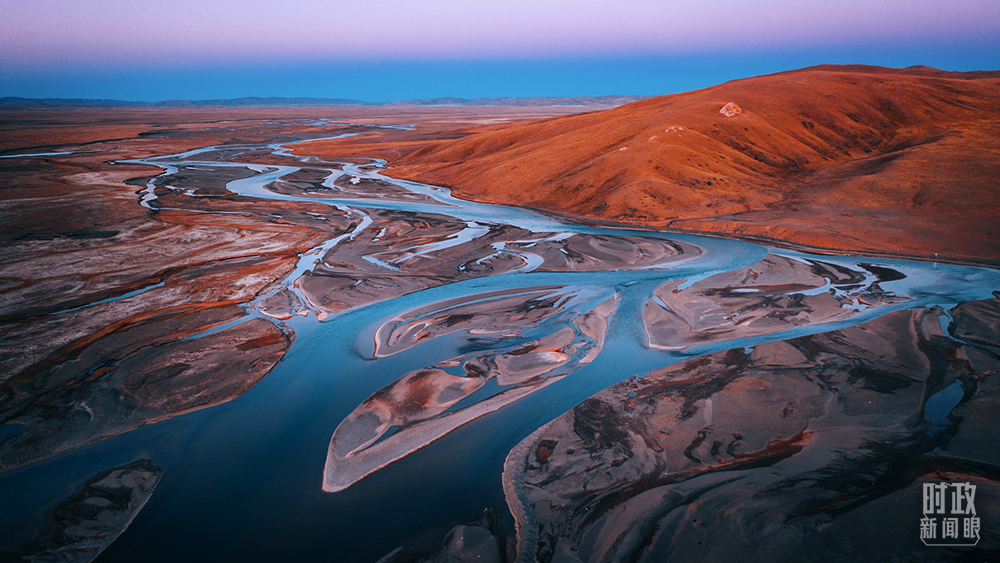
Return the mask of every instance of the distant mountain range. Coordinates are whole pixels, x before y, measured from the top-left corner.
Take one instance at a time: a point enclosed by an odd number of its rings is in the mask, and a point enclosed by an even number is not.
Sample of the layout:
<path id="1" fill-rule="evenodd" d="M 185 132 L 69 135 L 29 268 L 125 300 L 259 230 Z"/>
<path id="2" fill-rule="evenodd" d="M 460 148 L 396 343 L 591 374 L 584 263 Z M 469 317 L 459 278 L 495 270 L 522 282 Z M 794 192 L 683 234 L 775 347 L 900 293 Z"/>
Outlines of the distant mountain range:
<path id="1" fill-rule="evenodd" d="M 81 99 L 0 97 L 0 108 L 81 107 L 189 107 L 314 106 L 363 106 L 367 107 L 390 106 L 498 106 L 525 107 L 550 106 L 617 106 L 647 98 L 648 96 L 611 96 L 544 97 L 512 97 L 467 99 L 455 97 L 448 97 L 375 103 L 349 99 L 334 98 L 276 97 L 249 97 L 230 99 L 196 100 L 173 100 L 153 102 L 145 102 L 99 99 Z"/>

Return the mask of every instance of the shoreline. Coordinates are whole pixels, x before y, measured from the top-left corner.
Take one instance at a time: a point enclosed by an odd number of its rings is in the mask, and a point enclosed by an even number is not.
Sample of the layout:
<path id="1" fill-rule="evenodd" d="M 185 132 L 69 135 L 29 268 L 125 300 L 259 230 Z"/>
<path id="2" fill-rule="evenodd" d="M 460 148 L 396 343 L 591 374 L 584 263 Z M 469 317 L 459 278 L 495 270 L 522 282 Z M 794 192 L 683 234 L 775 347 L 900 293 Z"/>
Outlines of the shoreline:
<path id="1" fill-rule="evenodd" d="M 867 251 L 847 248 L 843 249 L 815 246 L 762 236 L 678 228 L 647 224 L 634 224 L 611 220 L 576 215 L 540 207 L 496 202 L 473 198 L 461 193 L 461 188 L 441 186 L 449 190 L 452 197 L 474 203 L 505 206 L 533 212 L 552 218 L 574 222 L 586 226 L 614 229 L 642 231 L 651 229 L 659 233 L 672 233 L 703 236 L 770 245 L 780 248 L 829 256 L 851 256 L 910 260 L 914 261 L 1000 269 L 1000 261 L 942 256 L 932 258 L 924 255 Z M 391 174 L 392 162 L 385 164 L 384 174 L 396 179 L 424 183 L 417 177 Z M 677 217 L 666 222 L 708 219 L 713 217 L 697 217 L 685 218 Z M 809 234 L 805 230 L 800 234 Z"/>
<path id="2" fill-rule="evenodd" d="M 5 165 L 56 195 L 64 193 L 83 210 L 108 210 L 90 224 L 64 207 L 23 208 L 24 236 L 13 239 L 7 268 L 25 279 L 39 271 L 43 280 L 6 289 L 7 294 L 62 301 L 145 274 L 82 258 L 112 255 L 148 266 L 171 261 L 177 268 L 159 285 L 44 316 L 23 332 L 40 346 L 54 339 L 58 325 L 91 334 L 32 370 L 48 387 L 16 404 L 20 416 L 6 432 L 48 424 L 74 453 L 49 481 L 75 480 L 72 461 L 88 457 L 78 446 L 89 428 L 134 430 L 123 423 L 149 424 L 241 397 L 223 408 L 90 450 L 152 459 L 171 476 L 170 498 L 152 503 L 105 559 L 176 560 L 177 552 L 146 553 L 143 538 L 184 537 L 229 549 L 246 561 L 267 557 L 244 533 L 255 528 L 254 542 L 287 546 L 286 558 L 306 560 L 339 548 L 355 560 L 374 560 L 373 551 L 449 530 L 492 499 L 501 511 L 510 489 L 505 458 L 551 414 L 582 411 L 584 443 L 572 448 L 547 442 L 523 450 L 532 463 L 571 461 L 616 448 L 615 422 L 651 414 L 645 435 L 679 453 L 669 461 L 733 471 L 733 460 L 767 461 L 787 450 L 766 448 L 771 435 L 794 447 L 783 424 L 808 419 L 828 390 L 804 387 L 816 369 L 842 383 L 845 397 L 877 412 L 901 388 L 916 409 L 917 382 L 900 388 L 895 370 L 863 371 L 884 349 L 866 349 L 872 333 L 860 325 L 907 327 L 920 318 L 924 349 L 957 350 L 944 339 L 951 321 L 961 342 L 992 342 L 999 273 L 913 262 L 905 267 L 782 253 L 738 236 L 608 222 L 513 205 L 490 211 L 456 195 L 452 214 L 385 191 L 387 183 L 422 193 L 436 190 L 388 178 L 396 170 L 296 154 L 297 165 L 275 146 L 300 147 L 253 128 L 244 144 L 146 158 L 168 172 L 117 182 L 110 163 L 77 170 L 81 156 Z M 827 342 L 830 331 L 857 335 L 858 352 L 826 346 L 859 361 L 854 374 L 794 343 Z M 987 385 L 969 400 L 969 420 L 962 428 L 971 443 L 984 441 L 975 417 L 986 418 L 994 400 Z M 195 131 L 119 149 L 131 155 L 211 137 Z M 616 494 L 629 463 L 613 452 L 606 458 L 613 481 L 597 493 Z M 385 196 L 338 205 L 315 194 L 359 195 L 366 190 Z M 959 383 L 974 391 L 995 364 L 981 363 Z M 693 395 L 680 419 L 681 401 L 641 402 L 663 391 Z M 252 317 L 237 328 L 218 315 L 241 304 Z M 756 383 L 776 382 L 779 401 L 742 401 L 760 394 Z M 662 343 L 684 335 L 692 357 L 681 360 Z M 317 314 L 345 312 L 330 324 L 299 320 L 312 307 Z M 192 307 L 227 304 L 212 316 L 177 308 L 177 300 Z M 66 286 L 53 265 L 90 278 Z M 44 217 L 64 216 L 59 231 L 35 229 Z M 608 410 L 594 402 L 619 387 L 624 392 Z M 756 366 L 760 374 L 736 375 L 720 365 Z M 524 531 L 516 506 L 503 529 Z M 954 388 L 935 374 L 927 394 Z M 281 537 L 285 525 L 303 530 L 298 542 Z M 528 501 L 550 494 L 531 479 Z M 213 486 L 214 509 L 203 510 L 205 486 Z M 21 464 L 5 482 L 13 488 L 26 473 Z M 129 205 L 115 205 L 100 188 L 110 188 Z M 69 171 L 46 184 L 45 167 Z M 802 377 L 760 375 L 794 368 Z M 571 289 L 535 295 L 546 285 Z M 964 305 L 974 294 L 990 302 Z M 669 440 L 655 431 L 678 429 Z M 232 524 L 213 529 L 221 516 Z"/>

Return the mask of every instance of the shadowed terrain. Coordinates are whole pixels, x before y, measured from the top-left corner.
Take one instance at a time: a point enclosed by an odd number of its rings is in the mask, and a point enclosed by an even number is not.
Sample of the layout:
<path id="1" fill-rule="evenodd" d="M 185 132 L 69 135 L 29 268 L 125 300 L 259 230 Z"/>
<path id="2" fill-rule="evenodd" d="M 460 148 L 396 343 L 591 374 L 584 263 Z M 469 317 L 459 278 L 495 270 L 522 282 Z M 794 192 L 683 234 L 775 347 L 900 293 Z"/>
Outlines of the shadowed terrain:
<path id="1" fill-rule="evenodd" d="M 219 560 L 468 561 L 613 561 L 719 559 L 781 559 L 857 560 L 861 550 L 887 560 L 918 557 L 921 484 L 944 480 L 976 483 L 985 551 L 1000 546 L 995 425 L 1000 273 L 988 268 L 837 255 L 836 248 L 995 263 L 992 166 L 996 166 L 989 74 L 956 75 L 925 69 L 820 68 L 763 77 L 606 111 L 559 117 L 568 107 L 440 108 L 168 108 L 0 110 L 0 383 L 0 495 L 15 507 L 0 513 L 0 559 L 135 561 Z M 394 179 L 397 173 L 456 177 L 453 188 L 590 221 L 652 228 L 611 229 L 453 198 L 443 188 Z M 826 248 L 831 257 L 664 231 L 750 224 L 756 216 L 766 233 L 740 228 L 722 234 Z M 947 198 L 937 188 L 912 198 L 916 177 L 955 186 Z"/>
<path id="2" fill-rule="evenodd" d="M 253 386 L 283 358 L 295 334 L 258 317 L 229 328 L 223 325 L 247 318 L 247 304 L 273 290 L 294 268 L 300 254 L 357 227 L 357 217 L 317 202 L 273 202 L 227 192 L 225 183 L 254 175 L 241 166 L 214 171 L 195 165 L 185 166 L 169 177 L 159 177 L 163 168 L 122 163 L 126 159 L 179 152 L 211 145 L 235 145 L 217 158 L 254 158 L 258 162 L 291 162 L 266 148 L 249 149 L 245 143 L 272 143 L 364 132 L 372 122 L 465 123 L 486 119 L 511 119 L 565 112 L 567 108 L 479 108 L 467 114 L 454 110 L 408 108 L 387 119 L 385 109 L 287 108 L 90 108 L 0 109 L 0 278 L 0 441 L 0 472 L 171 417 L 231 400 Z M 296 306 L 285 289 L 260 305 L 267 315 L 288 319 Z M 276 193 L 314 187 L 316 172 L 306 171 L 274 185 Z M 358 186 L 345 180 L 343 188 L 375 193 L 383 186 L 367 181 Z M 405 286 L 401 293 L 430 285 Z M 309 288 L 325 289 L 314 278 Z"/>
<path id="3" fill-rule="evenodd" d="M 991 527 L 997 519 L 997 458 L 992 449 L 997 427 L 980 418 L 985 409 L 996 408 L 997 340 L 963 343 L 952 338 L 984 325 L 997 326 L 998 300 L 964 303 L 952 311 L 951 337 L 942 332 L 939 309 L 894 312 L 857 326 L 816 335 L 715 352 L 637 376 L 598 393 L 529 436 L 508 456 L 503 477 L 507 499 L 518 522 L 519 561 L 651 561 L 744 560 L 848 561 L 855 560 L 922 561 L 932 552 L 934 560 L 980 560 L 1000 548 L 1000 535 L 986 526 L 975 550 L 928 550 L 917 536 L 921 483 L 944 479 L 976 483 L 978 516 Z M 959 390 L 955 410 L 937 405 L 949 387 Z"/>
<path id="4" fill-rule="evenodd" d="M 147 460 L 139 460 L 129 464 L 103 471 L 89 478 L 73 496 L 62 501 L 50 512 L 45 532 L 33 543 L 12 554 L 0 555 L 0 561 L 7 563 L 30 561 L 58 561 L 78 563 L 86 563 L 93 560 L 123 532 L 146 504 L 164 471 Z"/>

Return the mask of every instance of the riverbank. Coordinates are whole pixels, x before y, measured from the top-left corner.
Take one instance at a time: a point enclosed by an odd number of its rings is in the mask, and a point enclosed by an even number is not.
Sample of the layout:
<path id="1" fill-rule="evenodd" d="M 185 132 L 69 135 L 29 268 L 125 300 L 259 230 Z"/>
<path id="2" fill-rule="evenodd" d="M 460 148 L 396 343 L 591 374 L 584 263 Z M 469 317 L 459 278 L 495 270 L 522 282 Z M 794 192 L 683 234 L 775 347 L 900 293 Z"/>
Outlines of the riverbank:
<path id="1" fill-rule="evenodd" d="M 698 91 L 649 99 L 610 110 L 514 124 L 501 124 L 443 131 L 417 138 L 388 131 L 348 140 L 318 142 L 301 147 L 302 154 L 353 154 L 387 159 L 397 177 L 448 187 L 457 198 L 536 209 L 584 222 L 732 237 L 823 252 L 848 253 L 1000 266 L 1000 197 L 994 179 L 1000 175 L 1000 123 L 994 111 L 1000 101 L 1000 76 L 997 72 L 953 73 L 924 68 L 902 69 L 829 65 L 735 81 Z M 742 111 L 727 117 L 719 109 L 734 101 Z"/>
<path id="2" fill-rule="evenodd" d="M 1000 288 L 1000 272 L 983 268 L 808 254 L 729 239 L 588 226 L 526 211 L 453 198 L 439 187 L 397 180 L 376 161 L 288 154 L 290 130 L 301 125 L 309 135 L 355 139 L 372 128 L 325 118 L 321 121 L 250 123 L 216 137 L 184 127 L 113 145 L 100 157 L 61 149 L 57 155 L 3 159 L 15 181 L 2 205 L 29 231 L 10 233 L 1 292 L 12 312 L 3 326 L 3 361 L 29 363 L 0 384 L 0 495 L 23 509 L 0 514 L 0 553 L 51 545 L 43 537 L 53 507 L 77 505 L 73 491 L 141 459 L 156 467 L 158 483 L 138 517 L 123 513 L 112 544 L 100 543 L 103 561 L 247 560 L 377 560 L 396 546 L 412 546 L 396 553 L 428 554 L 468 537 L 512 556 L 514 525 L 500 479 L 506 457 L 527 435 L 619 384 L 650 378 L 642 400 L 690 375 L 693 402 L 716 393 L 718 421 L 701 402 L 673 413 L 667 403 L 631 413 L 649 427 L 647 433 L 729 421 L 744 439 L 715 444 L 701 426 L 675 461 L 742 455 L 738 441 L 757 453 L 768 432 L 749 434 L 764 410 L 725 407 L 757 392 L 760 376 L 738 394 L 724 388 L 741 368 L 798 369 L 801 355 L 815 363 L 775 396 L 786 401 L 771 429 L 793 455 L 806 438 L 784 430 L 815 414 L 813 384 L 826 399 L 834 392 L 821 382 L 833 380 L 861 419 L 899 411 L 886 407 L 905 395 L 907 413 L 927 406 L 929 424 L 912 420 L 916 433 L 935 430 L 936 441 L 975 440 L 991 427 L 994 363 L 978 354 L 993 355 L 996 311 L 985 302 Z M 865 335 L 888 333 L 884 319 L 898 332 L 920 320 L 913 346 L 933 346 L 925 394 L 916 382 L 894 375 L 890 343 L 865 349 Z M 568 453 L 549 440 L 528 449 L 539 459 L 565 460 L 615 446 L 617 425 L 601 426 L 604 407 L 587 411 L 599 419 L 575 430 L 584 445 Z M 867 507 L 869 491 L 898 490 L 896 482 L 874 489 L 862 483 L 849 500 Z M 578 538 L 568 534 L 566 548 L 588 558 Z M 908 437 L 894 434 L 884 444 L 905 449 Z M 496 518 L 465 528 L 491 506 Z M 570 478 L 547 483 L 571 491 L 579 484 Z M 996 530 L 996 518 L 984 509 L 984 529 Z M 37 358 L 18 355 L 16 346 L 35 347 Z M 86 158 L 87 174 L 67 173 Z M 519 522 L 534 507 L 514 507 Z M 615 455 L 610 467 L 634 467 Z M 753 527 L 763 522 L 752 514 L 741 520 Z M 812 344 L 834 342 L 813 356 Z M 773 460 L 768 451 L 746 463 Z"/>

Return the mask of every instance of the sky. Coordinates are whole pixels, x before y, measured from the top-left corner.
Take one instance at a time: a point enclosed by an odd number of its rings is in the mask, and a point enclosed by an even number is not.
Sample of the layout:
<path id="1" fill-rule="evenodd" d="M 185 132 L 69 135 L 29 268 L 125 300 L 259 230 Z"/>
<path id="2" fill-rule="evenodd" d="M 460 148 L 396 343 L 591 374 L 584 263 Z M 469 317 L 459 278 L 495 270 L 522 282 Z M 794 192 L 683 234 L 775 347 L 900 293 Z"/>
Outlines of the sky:
<path id="1" fill-rule="evenodd" d="M 729 80 L 819 64 L 867 64 L 902 67 L 920 64 L 955 71 L 1000 69 L 1000 3 L 995 0 L 699 0 L 503 0 L 369 0 L 365 1 L 161 0 L 1 0 L 0 5 L 0 96 L 111 99 L 146 101 L 264 96 L 347 98 L 373 102 L 453 96 L 466 97 L 612 95 L 658 95 L 701 88 Z"/>

